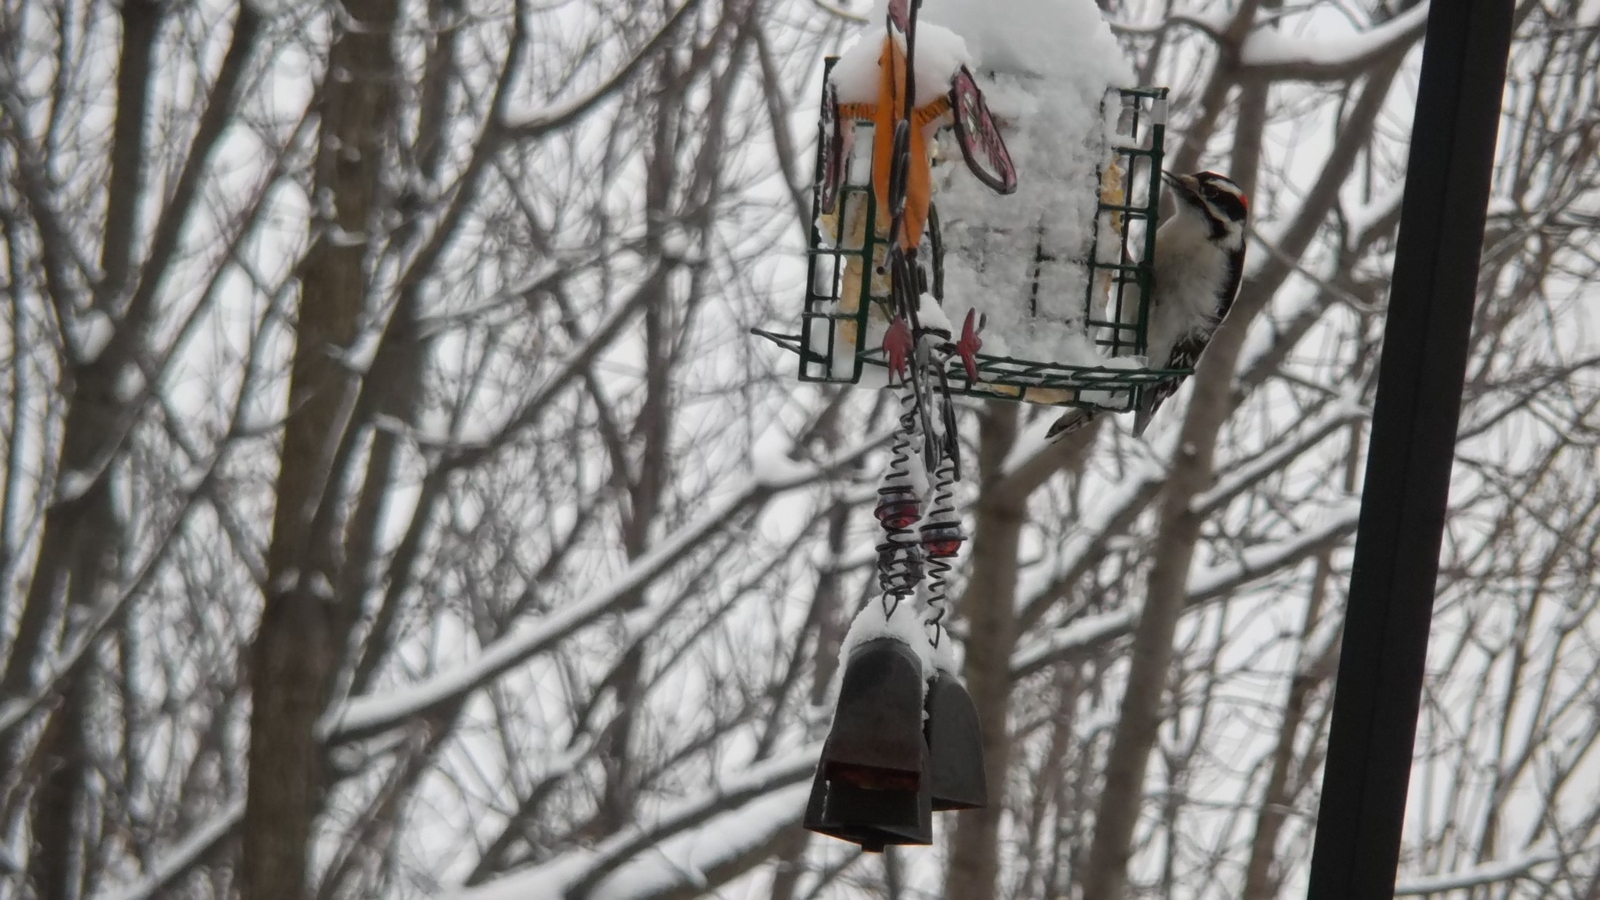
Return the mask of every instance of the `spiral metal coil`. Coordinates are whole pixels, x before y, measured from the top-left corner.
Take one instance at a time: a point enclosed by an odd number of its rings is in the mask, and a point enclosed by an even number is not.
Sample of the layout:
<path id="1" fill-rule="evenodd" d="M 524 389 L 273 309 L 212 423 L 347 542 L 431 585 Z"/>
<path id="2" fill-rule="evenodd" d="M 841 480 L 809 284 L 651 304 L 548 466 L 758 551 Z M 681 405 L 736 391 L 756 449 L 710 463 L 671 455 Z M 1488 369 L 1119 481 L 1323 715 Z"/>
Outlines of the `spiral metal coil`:
<path id="1" fill-rule="evenodd" d="M 930 508 L 919 530 L 921 549 L 931 579 L 926 597 L 927 609 L 924 622 L 931 632 L 930 639 L 937 648 L 943 633 L 943 621 L 948 612 L 947 576 L 953 566 L 951 561 L 957 556 L 966 537 L 953 501 L 954 487 L 958 474 L 956 459 L 949 446 L 957 438 L 953 432 L 946 435 L 935 476 Z"/>
<path id="2" fill-rule="evenodd" d="M 900 389 L 901 414 L 891 451 L 889 468 L 878 491 L 879 498 L 875 513 L 885 532 L 884 540 L 877 545 L 879 581 L 883 596 L 885 616 L 891 617 L 902 599 L 914 593 L 922 579 L 922 544 L 914 528 L 921 515 L 921 500 L 912 471 L 912 447 L 918 431 L 918 394 L 912 385 L 902 385 Z"/>

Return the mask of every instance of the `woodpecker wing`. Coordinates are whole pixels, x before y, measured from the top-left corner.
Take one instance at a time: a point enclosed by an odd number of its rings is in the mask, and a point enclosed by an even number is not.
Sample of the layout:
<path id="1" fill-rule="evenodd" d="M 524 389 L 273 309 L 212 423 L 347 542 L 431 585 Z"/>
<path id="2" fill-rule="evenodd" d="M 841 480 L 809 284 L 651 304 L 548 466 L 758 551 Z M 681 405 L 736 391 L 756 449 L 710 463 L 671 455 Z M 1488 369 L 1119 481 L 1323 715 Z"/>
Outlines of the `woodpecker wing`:
<path id="1" fill-rule="evenodd" d="M 1241 244 L 1235 251 L 1229 254 L 1223 289 L 1219 294 L 1220 300 L 1214 317 L 1219 327 L 1231 309 L 1241 289 L 1245 254 L 1245 247 Z"/>
<path id="2" fill-rule="evenodd" d="M 1167 369 L 1194 369 L 1216 329 L 1232 308 L 1242 282 L 1244 252 L 1241 248 L 1229 256 L 1225 287 L 1221 293 L 1214 326 L 1203 331 L 1190 331 L 1175 343 L 1169 357 Z M 1141 437 L 1151 421 L 1155 412 L 1182 384 L 1184 376 L 1160 383 L 1146 390 L 1136 411 L 1133 433 L 1136 437 Z"/>
<path id="3" fill-rule="evenodd" d="M 1182 385 L 1187 376 L 1178 376 L 1146 389 L 1136 410 L 1133 434 L 1141 438 L 1159 407 Z M 1195 365 L 1209 338 L 1209 334 L 1190 332 L 1176 342 L 1169 357 L 1168 368 L 1191 368 Z"/>
<path id="4" fill-rule="evenodd" d="M 1065 413 L 1047 430 L 1046 441 L 1052 443 L 1058 441 L 1088 425 L 1096 416 L 1093 410 L 1082 408 L 1075 408 Z"/>

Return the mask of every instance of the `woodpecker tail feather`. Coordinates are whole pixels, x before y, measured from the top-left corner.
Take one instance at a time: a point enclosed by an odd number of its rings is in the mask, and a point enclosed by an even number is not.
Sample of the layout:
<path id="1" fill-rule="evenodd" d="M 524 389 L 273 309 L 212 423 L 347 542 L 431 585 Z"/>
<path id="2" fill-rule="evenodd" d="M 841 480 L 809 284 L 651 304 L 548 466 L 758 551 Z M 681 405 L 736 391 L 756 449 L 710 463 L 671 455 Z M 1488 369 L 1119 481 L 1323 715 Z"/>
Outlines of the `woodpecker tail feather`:
<path id="1" fill-rule="evenodd" d="M 1132 433 L 1136 437 L 1141 437 L 1151 422 L 1155 411 L 1156 404 L 1142 402 L 1136 410 Z"/>
<path id="2" fill-rule="evenodd" d="M 1051 426 L 1046 435 L 1046 440 L 1053 443 L 1081 429 L 1094 419 L 1095 415 L 1094 411 L 1086 409 L 1072 409 L 1066 413 Z"/>
<path id="3" fill-rule="evenodd" d="M 1180 378 L 1162 382 L 1145 389 L 1135 410 L 1135 419 L 1132 432 L 1135 437 L 1141 437 L 1151 422 L 1155 413 L 1170 396 L 1174 394 L 1184 379 Z"/>

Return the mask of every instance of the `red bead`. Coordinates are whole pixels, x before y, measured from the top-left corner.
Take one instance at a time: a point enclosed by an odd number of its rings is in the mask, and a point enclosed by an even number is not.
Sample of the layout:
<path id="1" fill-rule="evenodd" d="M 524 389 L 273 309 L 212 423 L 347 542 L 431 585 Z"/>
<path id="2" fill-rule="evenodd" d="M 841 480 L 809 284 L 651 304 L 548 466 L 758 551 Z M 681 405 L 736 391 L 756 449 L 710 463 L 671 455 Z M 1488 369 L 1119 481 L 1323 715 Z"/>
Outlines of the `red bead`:
<path id="1" fill-rule="evenodd" d="M 919 503 L 914 500 L 889 500 L 879 504 L 875 512 L 878 519 L 887 527 L 891 529 L 906 529 L 916 522 L 919 516 Z"/>

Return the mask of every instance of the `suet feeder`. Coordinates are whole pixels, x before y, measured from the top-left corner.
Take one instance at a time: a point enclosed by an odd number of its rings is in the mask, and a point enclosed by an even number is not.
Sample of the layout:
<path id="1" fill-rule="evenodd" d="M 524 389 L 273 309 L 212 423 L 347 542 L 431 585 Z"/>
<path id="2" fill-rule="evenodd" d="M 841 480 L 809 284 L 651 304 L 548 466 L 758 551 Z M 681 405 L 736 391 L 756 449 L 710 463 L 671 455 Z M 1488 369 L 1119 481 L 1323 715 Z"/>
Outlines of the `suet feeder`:
<path id="1" fill-rule="evenodd" d="M 991 318 L 982 339 L 993 348 L 1029 331 L 1069 301 L 1076 306 L 1071 323 L 1084 339 L 1079 345 L 977 353 L 946 361 L 949 391 L 959 394 L 1110 411 L 1133 410 L 1142 388 L 1193 373 L 1191 369 L 1151 369 L 1140 366 L 1145 350 L 1155 231 L 1160 208 L 1167 88 L 1113 88 L 1100 110 L 1109 128 L 1088 138 L 1102 161 L 1093 174 L 1100 188 L 1088 220 L 1077 223 L 1086 238 L 1062 260 L 1040 246 L 1034 262 L 1082 270 L 1073 282 L 1077 298 L 1050 296 L 1061 280 L 1035 279 L 1009 296 L 960 297 L 945 278 L 949 239 L 942 233 L 938 191 L 932 193 L 916 250 L 927 271 L 918 292 L 933 297 L 956 322 L 965 307 L 1013 305 L 1019 315 L 1003 324 Z M 874 181 L 886 178 L 871 135 L 883 125 L 864 104 L 840 103 L 831 81 L 825 78 L 812 199 L 816 212 L 808 233 L 806 287 L 798 334 L 757 329 L 757 333 L 799 356 L 799 381 L 880 388 L 891 382 L 892 350 L 885 347 L 885 333 L 893 317 L 886 260 L 889 241 Z M 998 186 L 1000 179 L 984 159 L 972 159 L 968 147 L 984 148 L 997 125 L 981 105 L 981 96 L 969 80 L 957 82 L 948 98 L 925 107 L 944 116 L 972 171 L 982 183 Z M 999 226 L 1024 233 L 1035 226 L 1020 220 Z M 952 161 L 933 158 L 933 169 L 950 170 Z"/>

